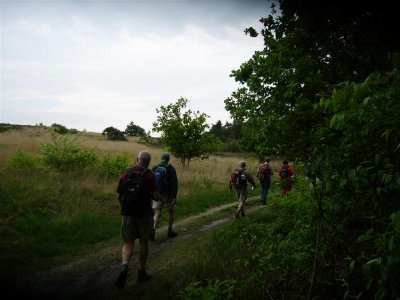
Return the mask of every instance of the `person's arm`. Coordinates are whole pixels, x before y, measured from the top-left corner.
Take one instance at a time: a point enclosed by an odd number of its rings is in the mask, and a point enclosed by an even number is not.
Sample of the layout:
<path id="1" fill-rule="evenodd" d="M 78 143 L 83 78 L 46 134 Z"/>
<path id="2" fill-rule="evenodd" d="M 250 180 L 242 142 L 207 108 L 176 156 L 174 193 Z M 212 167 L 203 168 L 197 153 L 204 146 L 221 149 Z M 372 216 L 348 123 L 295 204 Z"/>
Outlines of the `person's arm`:
<path id="1" fill-rule="evenodd" d="M 244 171 L 245 176 L 247 177 L 249 182 L 250 182 L 254 189 L 255 187 L 256 189 L 256 184 L 254 179 L 250 173 L 246 170 L 247 171 Z"/>
<path id="2" fill-rule="evenodd" d="M 119 180 L 116 192 L 117 192 L 117 198 L 121 206 L 122 204 L 122 184 L 125 179 L 127 175 L 126 171 L 120 176 Z"/>
<path id="3" fill-rule="evenodd" d="M 173 202 L 176 201 L 177 194 L 178 190 L 178 180 L 176 172 L 176 170 L 171 164 L 169 168 L 168 167 L 168 172 L 170 187 L 171 199 L 172 197 Z"/>
<path id="4" fill-rule="evenodd" d="M 146 173 L 147 184 L 146 187 L 148 190 L 150 194 L 152 200 L 157 200 L 154 197 L 154 191 L 156 191 L 156 181 L 154 173 L 151 170 Z"/>

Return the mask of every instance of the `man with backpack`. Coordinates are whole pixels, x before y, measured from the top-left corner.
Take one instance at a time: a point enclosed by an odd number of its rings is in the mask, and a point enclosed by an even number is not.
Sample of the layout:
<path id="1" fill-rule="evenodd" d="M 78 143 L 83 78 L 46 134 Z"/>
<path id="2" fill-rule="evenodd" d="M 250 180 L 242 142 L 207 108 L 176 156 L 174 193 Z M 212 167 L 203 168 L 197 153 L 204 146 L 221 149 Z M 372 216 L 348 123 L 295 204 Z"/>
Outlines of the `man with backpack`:
<path id="1" fill-rule="evenodd" d="M 153 192 L 156 188 L 156 182 L 154 174 L 148 167 L 151 160 L 151 156 L 149 152 L 144 150 L 140 152 L 137 158 L 137 164 L 125 170 L 119 180 L 117 189 L 118 197 L 121 207 L 122 222 L 121 229 L 121 238 L 123 242 L 122 251 L 122 269 L 116 282 L 116 287 L 121 289 L 124 288 L 129 269 L 129 263 L 133 254 L 135 240 L 139 238 L 139 266 L 137 282 L 144 282 L 149 280 L 153 277 L 146 272 L 146 264 L 148 253 L 148 241 L 154 237 L 153 217 L 152 202 Z"/>
<path id="2" fill-rule="evenodd" d="M 259 165 L 258 171 L 257 173 L 257 177 L 260 183 L 261 189 L 261 201 L 262 205 L 266 205 L 266 200 L 270 186 L 271 182 L 271 176 L 274 174 L 271 165 L 270 167 L 270 162 L 271 158 L 268 156 L 266 156 L 263 163 Z"/>
<path id="3" fill-rule="evenodd" d="M 244 207 L 248 194 L 248 188 L 247 190 L 248 181 L 252 186 L 253 190 L 256 186 L 255 181 L 251 175 L 246 169 L 246 162 L 241 161 L 238 168 L 234 170 L 231 174 L 229 185 L 230 192 L 235 189 L 236 198 L 238 201 L 238 206 L 237 211 L 234 218 L 239 218 L 245 216 Z"/>
<path id="4" fill-rule="evenodd" d="M 155 174 L 157 185 L 157 189 L 154 195 L 153 207 L 154 213 L 154 228 L 155 228 L 161 216 L 161 211 L 163 207 L 166 207 L 168 212 L 168 228 L 167 237 L 170 238 L 177 236 L 176 232 L 172 230 L 174 219 L 174 209 L 176 202 L 177 193 L 178 189 L 178 181 L 177 177 L 176 170 L 173 165 L 170 164 L 170 155 L 168 152 L 164 152 L 161 157 L 161 162 L 157 165 L 152 168 L 152 169 Z"/>
<path id="5" fill-rule="evenodd" d="M 292 186 L 291 183 L 291 179 L 294 173 L 292 167 L 289 165 L 287 160 L 284 160 L 282 165 L 278 170 L 281 182 L 281 191 L 284 195 L 288 196 L 289 191 L 290 191 Z"/>

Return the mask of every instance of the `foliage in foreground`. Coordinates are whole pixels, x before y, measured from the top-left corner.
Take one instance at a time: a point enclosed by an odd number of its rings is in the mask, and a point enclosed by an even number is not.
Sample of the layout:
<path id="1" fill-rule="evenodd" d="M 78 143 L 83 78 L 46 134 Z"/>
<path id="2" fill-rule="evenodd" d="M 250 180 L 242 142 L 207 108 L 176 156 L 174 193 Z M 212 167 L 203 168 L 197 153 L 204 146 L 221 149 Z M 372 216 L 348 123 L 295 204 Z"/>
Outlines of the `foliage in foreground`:
<path id="1" fill-rule="evenodd" d="M 398 198 L 400 187 L 400 100 L 400 74 L 393 59 L 400 49 L 395 37 L 399 35 L 399 28 L 391 23 L 397 18 L 394 7 L 390 4 L 379 6 L 367 1 L 351 8 L 339 1 L 315 4 L 289 0 L 280 2 L 280 14 L 271 15 L 261 20 L 264 26 L 261 32 L 266 46 L 238 69 L 232 72 L 232 76 L 243 85 L 225 101 L 226 107 L 234 119 L 244 122 L 244 139 L 260 153 L 275 154 L 304 162 L 306 172 L 313 186 L 312 200 L 315 207 L 311 214 L 317 216 L 317 231 L 321 233 L 315 250 L 322 255 L 320 264 L 316 264 L 314 279 L 310 282 L 311 290 L 319 292 L 321 297 L 330 293 L 344 298 L 373 297 L 377 299 L 400 298 L 400 266 L 399 233 L 396 226 L 400 209 Z M 259 35 L 253 28 L 246 31 L 252 36 Z"/>
<path id="2" fill-rule="evenodd" d="M 314 221 L 310 216 L 311 206 L 309 200 L 310 192 L 296 192 L 287 197 L 279 195 L 271 197 L 268 205 L 251 215 L 233 222 L 228 226 L 216 230 L 212 238 L 205 247 L 195 253 L 193 261 L 189 263 L 184 271 L 193 279 L 183 287 L 179 293 L 180 299 L 258 299 L 305 298 L 309 290 L 309 285 L 312 275 L 314 257 L 313 252 L 315 242 Z"/>

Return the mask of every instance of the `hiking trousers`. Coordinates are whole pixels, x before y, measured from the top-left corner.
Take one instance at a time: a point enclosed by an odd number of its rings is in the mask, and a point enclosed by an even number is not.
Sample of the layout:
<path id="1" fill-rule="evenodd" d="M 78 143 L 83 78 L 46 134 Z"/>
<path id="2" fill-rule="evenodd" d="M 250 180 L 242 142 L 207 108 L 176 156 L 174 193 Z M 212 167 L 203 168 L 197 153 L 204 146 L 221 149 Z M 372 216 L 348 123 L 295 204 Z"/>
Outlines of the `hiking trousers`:
<path id="1" fill-rule="evenodd" d="M 260 181 L 261 189 L 261 200 L 262 204 L 266 204 L 266 199 L 268 195 L 269 190 L 271 182 L 270 180 L 268 181 Z"/>

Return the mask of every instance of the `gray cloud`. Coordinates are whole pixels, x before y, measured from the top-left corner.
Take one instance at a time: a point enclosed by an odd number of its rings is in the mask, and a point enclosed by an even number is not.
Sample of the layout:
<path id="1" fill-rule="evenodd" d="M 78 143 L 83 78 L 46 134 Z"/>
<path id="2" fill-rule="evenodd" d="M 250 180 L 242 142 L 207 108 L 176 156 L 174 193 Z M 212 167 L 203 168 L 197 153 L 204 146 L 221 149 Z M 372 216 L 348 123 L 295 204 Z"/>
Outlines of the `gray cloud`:
<path id="1" fill-rule="evenodd" d="M 149 131 L 156 118 L 155 108 L 175 101 L 181 96 L 188 98 L 190 108 L 210 114 L 209 122 L 214 123 L 219 119 L 225 121 L 229 118 L 223 102 L 238 85 L 229 76 L 230 72 L 251 57 L 252 53 L 262 47 L 262 40 L 249 38 L 242 31 L 249 26 L 261 26 L 259 19 L 268 14 L 269 3 L 265 1 L 185 1 L 3 1 L 1 9 L 2 63 L 0 121 L 19 124 L 60 123 L 72 128 L 101 131 L 108 126 L 114 126 L 123 130 L 132 121 Z"/>

